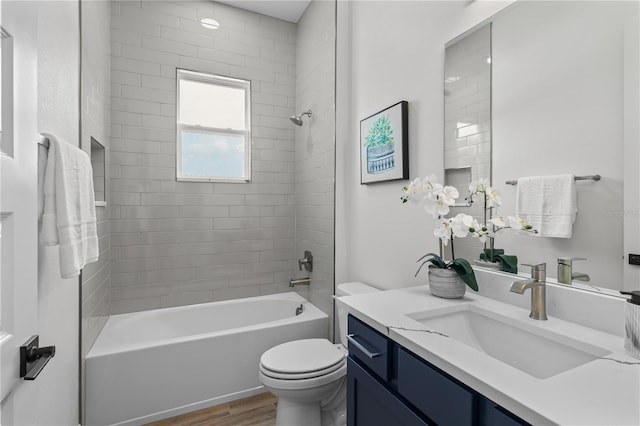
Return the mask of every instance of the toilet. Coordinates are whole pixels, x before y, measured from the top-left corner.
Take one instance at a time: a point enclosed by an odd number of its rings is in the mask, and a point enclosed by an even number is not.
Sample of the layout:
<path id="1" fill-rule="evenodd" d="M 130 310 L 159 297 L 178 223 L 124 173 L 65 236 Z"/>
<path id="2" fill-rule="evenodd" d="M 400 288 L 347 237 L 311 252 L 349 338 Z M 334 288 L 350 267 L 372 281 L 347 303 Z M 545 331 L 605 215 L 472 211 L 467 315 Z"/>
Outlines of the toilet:
<path id="1" fill-rule="evenodd" d="M 337 314 L 338 326 L 341 343 L 335 344 L 326 339 L 304 339 L 284 343 L 267 350 L 260 359 L 259 376 L 262 383 L 270 392 L 278 397 L 276 426 L 346 426 L 346 399 L 347 315 L 338 303 Z M 359 282 L 339 284 L 336 289 L 336 297 L 375 292 L 380 290 Z"/>

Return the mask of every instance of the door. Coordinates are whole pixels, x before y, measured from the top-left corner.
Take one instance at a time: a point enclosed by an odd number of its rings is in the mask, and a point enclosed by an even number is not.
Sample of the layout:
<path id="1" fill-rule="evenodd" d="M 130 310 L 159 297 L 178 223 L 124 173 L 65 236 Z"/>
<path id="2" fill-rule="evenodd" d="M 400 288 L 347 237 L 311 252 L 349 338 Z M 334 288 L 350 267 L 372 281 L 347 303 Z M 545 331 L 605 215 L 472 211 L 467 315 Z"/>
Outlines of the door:
<path id="1" fill-rule="evenodd" d="M 0 132 L 0 397 L 2 401 L 0 407 L 1 423 L 7 425 L 13 424 L 13 414 L 18 395 L 26 392 L 30 383 L 19 378 L 19 347 L 37 332 L 37 164 L 37 4 L 33 2 L 1 1 L 0 6 L 0 23 L 2 28 L 1 77 L 1 88 L 2 92 Z"/>

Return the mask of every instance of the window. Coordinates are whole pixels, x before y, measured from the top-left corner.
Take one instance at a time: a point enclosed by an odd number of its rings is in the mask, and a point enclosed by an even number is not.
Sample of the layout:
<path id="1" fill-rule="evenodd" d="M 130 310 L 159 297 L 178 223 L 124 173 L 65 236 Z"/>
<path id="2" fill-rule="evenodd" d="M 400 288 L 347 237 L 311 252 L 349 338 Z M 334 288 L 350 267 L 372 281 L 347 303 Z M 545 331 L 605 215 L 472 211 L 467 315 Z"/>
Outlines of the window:
<path id="1" fill-rule="evenodd" d="M 250 81 L 194 72 L 178 69 L 177 74 L 177 179 L 185 181 L 249 182 L 251 161 L 250 138 Z"/>

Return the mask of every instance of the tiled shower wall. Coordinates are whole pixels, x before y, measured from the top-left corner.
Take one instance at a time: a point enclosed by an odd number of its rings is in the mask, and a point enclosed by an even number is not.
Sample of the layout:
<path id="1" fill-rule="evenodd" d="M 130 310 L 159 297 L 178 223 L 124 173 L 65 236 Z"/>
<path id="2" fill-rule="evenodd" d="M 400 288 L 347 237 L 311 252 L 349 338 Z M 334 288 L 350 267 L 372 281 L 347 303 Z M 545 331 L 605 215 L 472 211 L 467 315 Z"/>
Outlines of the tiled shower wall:
<path id="1" fill-rule="evenodd" d="M 111 313 L 118 313 L 258 295 L 290 290 L 288 284 L 296 257 L 294 250 L 294 127 L 287 118 L 294 113 L 296 76 L 296 25 L 213 2 L 120 1 L 112 3 L 111 27 L 112 117 L 110 214 L 112 220 Z M 252 182 L 247 184 L 175 182 L 175 77 L 176 67 L 251 80 L 253 145 Z M 199 19 L 212 16 L 222 27 L 214 31 L 201 28 Z"/>
<path id="2" fill-rule="evenodd" d="M 296 113 L 311 109 L 313 114 L 309 120 L 306 116 L 303 126 L 296 129 L 295 171 L 295 205 L 296 225 L 295 254 L 298 258 L 302 257 L 305 250 L 311 251 L 314 257 L 314 269 L 310 275 L 304 269 L 301 273 L 296 266 L 294 273 L 298 276 L 311 276 L 311 285 L 306 289 L 300 288 L 303 295 L 332 318 L 333 308 L 332 295 L 334 291 L 334 200 L 335 152 L 335 1 L 312 1 L 298 23 L 296 98 Z"/>
<path id="3" fill-rule="evenodd" d="M 82 0 L 81 5 L 82 39 L 81 102 L 81 148 L 89 153 L 92 138 L 98 141 L 108 150 L 110 145 L 109 133 L 110 113 L 109 80 L 110 70 L 109 42 L 110 24 L 110 10 L 109 1 L 90 1 Z M 98 222 L 99 252 L 99 260 L 86 266 L 82 272 L 82 318 L 81 355 L 84 360 L 107 320 L 109 314 L 110 288 L 109 264 L 110 260 L 110 226 L 108 205 L 95 207 Z M 105 185 L 108 192 L 108 167 L 105 167 L 106 174 Z M 109 159 L 107 154 L 105 159 L 107 164 Z"/>

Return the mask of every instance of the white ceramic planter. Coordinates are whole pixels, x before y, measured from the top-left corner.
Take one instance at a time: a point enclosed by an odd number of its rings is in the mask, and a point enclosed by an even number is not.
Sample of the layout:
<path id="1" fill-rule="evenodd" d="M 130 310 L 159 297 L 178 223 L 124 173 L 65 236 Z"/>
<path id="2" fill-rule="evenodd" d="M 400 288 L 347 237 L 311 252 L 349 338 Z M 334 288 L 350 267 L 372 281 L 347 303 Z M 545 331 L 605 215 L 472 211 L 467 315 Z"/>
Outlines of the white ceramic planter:
<path id="1" fill-rule="evenodd" d="M 435 296 L 443 298 L 452 299 L 463 297 L 466 291 L 466 285 L 455 271 L 451 269 L 442 269 L 431 265 L 428 272 L 430 293 Z"/>

